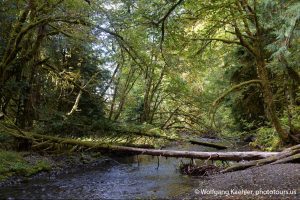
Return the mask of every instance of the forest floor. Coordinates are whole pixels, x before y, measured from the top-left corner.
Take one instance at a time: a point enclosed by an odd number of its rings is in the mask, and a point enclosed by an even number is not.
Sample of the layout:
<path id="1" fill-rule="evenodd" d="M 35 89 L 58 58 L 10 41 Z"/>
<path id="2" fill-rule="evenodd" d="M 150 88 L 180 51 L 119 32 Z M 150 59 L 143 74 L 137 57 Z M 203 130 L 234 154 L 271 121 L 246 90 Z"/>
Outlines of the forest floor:
<path id="1" fill-rule="evenodd" d="M 250 168 L 245 170 L 232 172 L 223 174 L 217 174 L 205 179 L 199 179 L 199 187 L 187 194 L 182 195 L 177 199 L 300 199 L 300 164 L 288 163 L 290 164 L 284 164 L 266 165 L 259 167 Z"/>

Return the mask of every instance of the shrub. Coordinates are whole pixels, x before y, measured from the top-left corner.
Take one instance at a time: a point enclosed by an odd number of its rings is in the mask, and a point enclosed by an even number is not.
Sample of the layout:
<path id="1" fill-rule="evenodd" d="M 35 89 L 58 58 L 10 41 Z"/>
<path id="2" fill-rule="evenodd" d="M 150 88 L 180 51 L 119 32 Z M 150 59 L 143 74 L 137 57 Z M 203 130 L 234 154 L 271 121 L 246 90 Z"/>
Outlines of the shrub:
<path id="1" fill-rule="evenodd" d="M 277 150 L 280 144 L 280 139 L 274 128 L 270 127 L 262 127 L 258 129 L 257 129 L 255 141 L 250 143 L 251 146 L 263 148 L 261 149 L 268 151 L 272 151 Z"/>
<path id="2" fill-rule="evenodd" d="M 44 160 L 40 160 L 33 164 L 28 163 L 22 156 L 20 153 L 11 151 L 6 151 L 0 150 L 0 180 L 4 180 L 8 177 L 14 175 L 18 175 L 29 176 L 37 173 L 43 171 L 48 171 L 51 169 L 51 165 L 46 161 Z"/>

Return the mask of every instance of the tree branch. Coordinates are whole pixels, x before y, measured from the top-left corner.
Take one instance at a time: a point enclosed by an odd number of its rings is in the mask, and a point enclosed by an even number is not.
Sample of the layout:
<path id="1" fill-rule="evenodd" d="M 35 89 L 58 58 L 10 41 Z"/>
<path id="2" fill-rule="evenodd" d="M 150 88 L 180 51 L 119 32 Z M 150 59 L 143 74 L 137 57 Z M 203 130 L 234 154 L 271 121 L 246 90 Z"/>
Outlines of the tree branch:
<path id="1" fill-rule="evenodd" d="M 74 104 L 71 110 L 66 114 L 69 116 L 76 111 L 77 111 L 77 110 L 81 96 L 82 96 L 83 91 L 92 80 L 97 77 L 97 75 L 101 72 L 100 70 L 94 74 L 87 82 L 84 86 L 82 86 L 77 96 Z"/>
<path id="2" fill-rule="evenodd" d="M 170 15 L 176 8 L 176 7 L 180 5 L 184 0 L 180 0 L 170 8 L 167 12 L 158 22 L 153 22 L 157 25 L 161 23 L 162 23 L 161 27 L 162 37 L 161 35 L 160 47 L 161 52 L 162 50 L 162 46 L 164 41 L 165 29 L 165 23 L 167 19 Z"/>
<path id="3" fill-rule="evenodd" d="M 193 40 L 208 41 L 217 41 L 222 42 L 228 44 L 234 44 L 241 45 L 241 43 L 237 41 L 225 39 L 219 38 L 196 38 L 198 39 L 193 39 Z"/>
<path id="4" fill-rule="evenodd" d="M 239 84 L 235 85 L 229 89 L 225 92 L 213 102 L 212 107 L 210 113 L 211 114 L 212 114 L 211 120 L 212 118 L 212 123 L 214 123 L 214 119 L 217 108 L 218 105 L 223 101 L 225 97 L 229 95 L 231 93 L 235 91 L 239 90 L 243 87 L 247 85 L 253 84 L 257 84 L 261 85 L 262 83 L 262 81 L 260 80 L 248 80 L 250 81 L 246 81 Z"/>

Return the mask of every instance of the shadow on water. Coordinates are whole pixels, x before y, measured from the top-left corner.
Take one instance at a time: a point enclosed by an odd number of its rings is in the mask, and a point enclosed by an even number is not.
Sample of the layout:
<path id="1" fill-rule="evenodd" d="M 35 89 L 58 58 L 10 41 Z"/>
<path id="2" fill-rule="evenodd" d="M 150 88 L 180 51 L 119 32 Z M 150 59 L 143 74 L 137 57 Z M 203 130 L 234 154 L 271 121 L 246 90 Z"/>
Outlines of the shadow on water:
<path id="1" fill-rule="evenodd" d="M 150 156 L 120 156 L 112 157 L 113 161 L 107 162 L 97 167 L 87 170 L 57 177 L 54 179 L 40 179 L 17 185 L 0 189 L 0 197 L 8 199 L 69 199 L 73 198 L 80 199 L 89 199 L 93 198 L 110 199 L 134 199 L 157 198 L 171 198 L 197 187 L 199 183 L 199 179 L 182 175 L 179 173 L 178 168 L 181 161 L 188 162 L 189 159 L 164 158 L 164 157 L 159 158 L 159 168 L 158 165 L 158 158 Z M 176 143 L 167 149 L 185 150 L 214 151 L 214 149 L 195 145 Z"/>

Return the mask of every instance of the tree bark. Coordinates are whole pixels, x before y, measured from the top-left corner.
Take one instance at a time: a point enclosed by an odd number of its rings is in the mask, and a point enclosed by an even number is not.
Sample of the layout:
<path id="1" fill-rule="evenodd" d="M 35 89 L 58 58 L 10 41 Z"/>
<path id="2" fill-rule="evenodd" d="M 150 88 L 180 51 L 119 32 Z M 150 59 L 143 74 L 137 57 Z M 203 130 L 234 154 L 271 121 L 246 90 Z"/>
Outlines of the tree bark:
<path id="1" fill-rule="evenodd" d="M 268 76 L 268 74 L 265 61 L 264 61 L 263 57 L 258 57 L 256 63 L 257 61 L 257 71 L 258 75 L 261 80 L 264 100 L 266 107 L 266 114 L 267 112 L 269 118 L 273 125 L 279 136 L 283 142 L 288 142 L 289 140 L 289 135 L 287 131 L 283 129 L 279 120 L 276 113 L 276 109 L 274 104 L 274 100 L 272 92 L 272 90 Z"/>
<path id="2" fill-rule="evenodd" d="M 272 155 L 272 156 L 261 159 L 248 162 L 239 164 L 239 163 L 227 168 L 221 172 L 230 172 L 234 171 L 243 170 L 251 167 L 264 165 L 269 164 L 275 164 L 284 163 L 288 162 L 299 161 L 300 153 L 300 145 L 297 145 L 293 147 L 285 150 L 279 153 Z"/>
<path id="3" fill-rule="evenodd" d="M 280 122 L 276 113 L 276 109 L 272 92 L 272 89 L 268 75 L 268 71 L 266 67 L 266 63 L 267 57 L 265 50 L 265 44 L 264 32 L 259 20 L 259 17 L 256 12 L 255 6 L 252 8 L 250 4 L 246 1 L 237 1 L 236 4 L 238 6 L 237 9 L 241 14 L 246 14 L 244 15 L 249 17 L 243 21 L 246 29 L 245 35 L 249 35 L 247 37 L 244 35 L 238 25 L 237 21 L 234 21 L 233 25 L 235 32 L 236 36 L 239 40 L 240 45 L 247 49 L 255 58 L 257 71 L 258 76 L 261 81 L 263 96 L 264 101 L 267 115 L 272 124 L 282 141 L 288 143 L 289 141 L 289 136 L 288 131 L 284 130 Z M 255 30 L 252 32 L 247 28 L 248 24 L 252 24 Z M 235 16 L 234 11 L 232 14 L 234 18 Z"/>
<path id="4" fill-rule="evenodd" d="M 128 153 L 139 154 L 157 156 L 184 158 L 206 159 L 213 160 L 229 160 L 234 161 L 251 160 L 255 160 L 265 158 L 276 155 L 279 153 L 277 152 L 259 152 L 255 151 L 245 152 L 210 152 L 188 151 L 165 150 L 150 149 L 138 148 L 119 146 L 110 146 L 108 150 Z"/>

